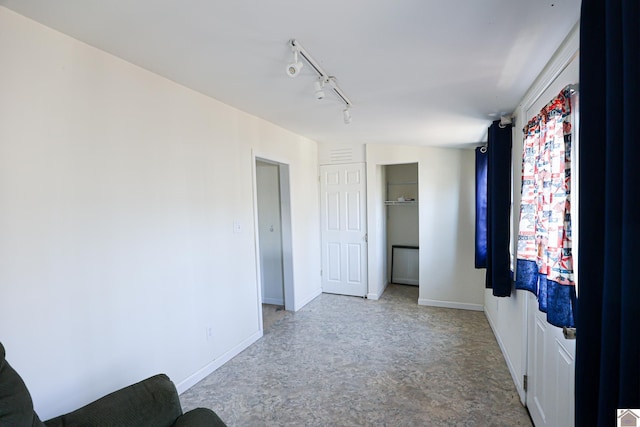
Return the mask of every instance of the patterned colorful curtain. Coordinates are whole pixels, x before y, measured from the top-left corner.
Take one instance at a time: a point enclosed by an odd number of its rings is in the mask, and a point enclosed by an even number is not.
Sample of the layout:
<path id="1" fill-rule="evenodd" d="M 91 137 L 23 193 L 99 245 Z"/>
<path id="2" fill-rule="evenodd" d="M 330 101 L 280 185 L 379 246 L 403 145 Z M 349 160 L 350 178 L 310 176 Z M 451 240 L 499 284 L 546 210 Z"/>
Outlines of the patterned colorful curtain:
<path id="1" fill-rule="evenodd" d="M 537 295 L 540 310 L 547 313 L 548 322 L 559 327 L 574 327 L 573 312 L 576 300 L 572 257 L 570 200 L 571 180 L 571 125 L 570 118 L 571 108 L 570 91 L 567 87 L 527 124 L 524 130 L 525 134 L 522 169 L 522 193 L 517 253 L 516 288 L 530 291 Z"/>

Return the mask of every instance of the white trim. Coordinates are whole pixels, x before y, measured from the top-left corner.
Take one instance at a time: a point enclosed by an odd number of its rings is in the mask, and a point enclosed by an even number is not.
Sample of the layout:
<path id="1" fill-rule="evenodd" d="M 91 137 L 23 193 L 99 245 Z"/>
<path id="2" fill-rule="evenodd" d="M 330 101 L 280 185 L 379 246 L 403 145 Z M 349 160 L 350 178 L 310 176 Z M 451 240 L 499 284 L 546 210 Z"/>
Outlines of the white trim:
<path id="1" fill-rule="evenodd" d="M 534 104 L 548 87 L 552 84 L 578 53 L 580 44 L 579 35 L 579 22 L 577 22 L 558 50 L 552 57 L 525 95 L 521 103 L 524 114 Z"/>
<path id="2" fill-rule="evenodd" d="M 522 339 L 521 344 L 522 359 L 521 362 L 521 371 L 524 375 L 528 375 L 528 360 L 529 356 L 528 349 L 529 346 L 528 341 L 529 338 L 528 323 L 529 310 L 527 300 L 528 302 L 529 295 L 533 295 L 528 291 L 524 290 L 516 291 L 516 293 L 524 297 L 522 302 L 520 304 L 522 308 L 523 322 L 521 332 Z M 516 386 L 521 398 L 521 403 L 526 407 L 526 402 L 527 392 L 519 381 L 515 380 Z M 503 349 L 503 354 L 506 354 Z"/>
<path id="3" fill-rule="evenodd" d="M 509 370 L 519 395 L 521 403 L 526 406 L 526 393 L 524 390 L 522 383 L 522 378 L 520 378 L 508 354 L 507 350 L 500 336 L 497 332 L 497 328 L 489 312 L 490 311 L 485 311 L 485 315 L 492 330 Z M 525 326 L 526 328 L 526 321 Z"/>
<path id="4" fill-rule="evenodd" d="M 388 281 L 383 288 L 378 292 L 380 293 L 368 293 L 366 296 L 367 299 L 375 300 L 379 300 L 386 289 L 388 285 Z"/>
<path id="5" fill-rule="evenodd" d="M 291 195 L 290 174 L 290 164 L 279 162 L 280 197 L 282 238 L 283 260 L 282 266 L 283 270 L 284 298 L 284 303 L 285 309 L 290 311 L 294 308 L 295 296 L 294 266 L 293 255 L 293 228 Z"/>
<path id="6" fill-rule="evenodd" d="M 254 253 L 256 269 L 256 281 L 257 302 L 258 325 L 259 332 L 261 335 L 264 327 L 263 322 L 262 297 L 262 270 L 260 252 L 258 215 L 257 188 L 257 167 L 256 163 L 257 159 L 254 148 L 251 151 L 251 159 L 252 163 L 251 167 L 252 175 L 252 188 L 253 210 L 253 224 L 254 228 L 253 232 L 254 238 Z"/>
<path id="7" fill-rule="evenodd" d="M 316 298 L 322 294 L 322 289 L 320 288 L 314 292 L 305 300 L 298 304 L 294 307 L 294 311 L 298 311 L 299 310 Z"/>
<path id="8" fill-rule="evenodd" d="M 262 330 L 260 330 L 255 333 L 231 349 L 209 363 L 202 368 L 191 375 L 184 380 L 175 385 L 179 395 L 183 393 L 205 378 L 227 362 L 254 343 L 263 336 Z"/>
<path id="9" fill-rule="evenodd" d="M 475 304 L 455 302 L 447 301 L 435 300 L 420 298 L 418 300 L 418 305 L 448 308 L 467 310 L 476 311 L 484 311 L 484 306 L 480 304 Z"/>

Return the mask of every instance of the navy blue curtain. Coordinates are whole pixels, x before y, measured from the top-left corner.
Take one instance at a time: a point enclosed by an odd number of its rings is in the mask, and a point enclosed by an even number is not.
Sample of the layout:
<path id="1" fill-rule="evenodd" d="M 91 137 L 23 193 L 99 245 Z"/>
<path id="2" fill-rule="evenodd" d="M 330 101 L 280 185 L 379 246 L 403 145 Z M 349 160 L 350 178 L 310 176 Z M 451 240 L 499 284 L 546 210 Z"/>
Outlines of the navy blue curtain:
<path id="1" fill-rule="evenodd" d="M 478 147 L 475 151 L 475 161 L 476 185 L 475 196 L 476 206 L 475 229 L 475 268 L 486 268 L 487 254 L 487 151 L 486 147 Z"/>
<path id="2" fill-rule="evenodd" d="M 512 131 L 511 126 L 500 128 L 500 120 L 495 120 L 488 129 L 487 166 L 487 255 L 486 288 L 493 288 L 493 296 L 504 297 L 510 296 L 512 287 L 512 280 L 510 268 L 510 254 L 509 249 L 510 227 L 511 181 L 511 167 Z"/>
<path id="3" fill-rule="evenodd" d="M 640 115 L 640 0 L 590 0 L 582 2 L 580 37 L 580 99 L 581 107 L 579 150 L 579 243 L 577 335 L 576 362 L 576 426 L 615 426 L 616 408 L 640 408 L 640 164 L 640 134 L 637 128 Z"/>

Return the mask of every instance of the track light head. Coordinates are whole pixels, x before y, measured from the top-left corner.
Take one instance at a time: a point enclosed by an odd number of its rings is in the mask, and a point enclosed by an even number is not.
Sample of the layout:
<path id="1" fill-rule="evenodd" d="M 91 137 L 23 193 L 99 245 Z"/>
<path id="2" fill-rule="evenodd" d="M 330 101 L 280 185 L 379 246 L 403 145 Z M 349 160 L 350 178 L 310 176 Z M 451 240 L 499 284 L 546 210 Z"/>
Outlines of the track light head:
<path id="1" fill-rule="evenodd" d="M 294 62 L 287 65 L 287 74 L 288 76 L 293 78 L 298 76 L 303 66 L 304 65 L 300 62 Z"/>
<path id="2" fill-rule="evenodd" d="M 343 111 L 344 124 L 350 124 L 352 119 L 351 116 L 349 106 L 347 106 Z"/>
<path id="3" fill-rule="evenodd" d="M 315 89 L 314 93 L 317 100 L 321 100 L 325 97 L 325 93 L 323 89 L 325 82 L 324 80 L 321 76 L 315 83 L 314 85 Z"/>
<path id="4" fill-rule="evenodd" d="M 303 63 L 302 62 L 298 60 L 298 51 L 294 46 L 293 51 L 294 55 L 294 59 L 293 62 L 288 64 L 286 68 L 287 75 L 292 78 L 297 77 L 300 73 L 303 67 Z"/>

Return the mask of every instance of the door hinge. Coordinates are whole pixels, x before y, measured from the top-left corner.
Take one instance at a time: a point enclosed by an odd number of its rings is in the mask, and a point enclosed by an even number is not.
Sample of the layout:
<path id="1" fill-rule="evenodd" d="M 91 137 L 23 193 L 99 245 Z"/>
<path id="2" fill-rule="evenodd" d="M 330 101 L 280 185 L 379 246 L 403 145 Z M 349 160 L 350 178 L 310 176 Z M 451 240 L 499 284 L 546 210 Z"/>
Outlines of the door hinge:
<path id="1" fill-rule="evenodd" d="M 528 375 L 524 375 L 523 380 L 523 388 L 525 392 L 527 391 L 528 387 Z"/>
<path id="2" fill-rule="evenodd" d="M 364 239 L 367 244 L 368 242 L 368 233 L 365 233 Z"/>
<path id="3" fill-rule="evenodd" d="M 323 272 L 321 268 L 320 273 L 321 278 L 323 273 Z"/>

